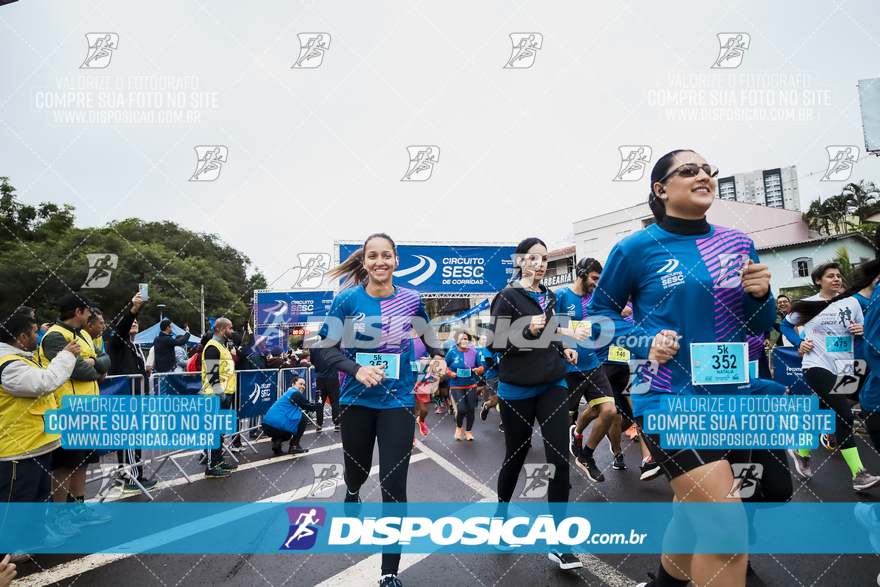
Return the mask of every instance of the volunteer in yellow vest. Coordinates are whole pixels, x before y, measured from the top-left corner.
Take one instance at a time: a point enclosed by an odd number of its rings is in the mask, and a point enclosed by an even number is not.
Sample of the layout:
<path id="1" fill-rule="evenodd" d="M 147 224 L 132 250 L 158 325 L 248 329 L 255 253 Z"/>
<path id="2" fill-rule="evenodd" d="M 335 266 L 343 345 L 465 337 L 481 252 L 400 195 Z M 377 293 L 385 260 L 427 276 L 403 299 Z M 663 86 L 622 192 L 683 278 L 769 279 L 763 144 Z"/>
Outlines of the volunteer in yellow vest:
<path id="1" fill-rule="evenodd" d="M 218 318 L 214 324 L 213 337 L 205 344 L 202 353 L 202 395 L 216 395 L 220 397 L 220 410 L 233 409 L 236 389 L 236 381 L 233 355 L 227 348 L 227 343 L 231 340 L 233 329 L 231 321 L 225 318 Z M 238 467 L 234 463 L 230 463 L 224 460 L 222 448 L 224 435 L 220 435 L 220 447 L 208 451 L 207 468 L 205 474 L 205 478 L 220 478 L 229 476 Z"/>
<path id="2" fill-rule="evenodd" d="M 91 308 L 91 314 L 83 330 L 92 338 L 93 343 L 93 347 L 96 353 L 101 352 L 105 352 L 102 335 L 105 328 L 105 322 L 102 312 L 96 308 Z"/>
<path id="3" fill-rule="evenodd" d="M 0 499 L 1 503 L 20 502 L 46 502 L 50 496 L 52 451 L 60 446 L 60 436 L 44 433 L 44 415 L 45 410 L 56 408 L 54 392 L 70 378 L 79 352 L 79 344 L 75 342 L 68 343 L 51 363 L 42 363 L 36 355 L 38 334 L 37 324 L 32 317 L 15 313 L 0 324 Z M 63 543 L 64 538 L 36 523 L 22 530 L 22 552 L 14 553 L 11 561 L 17 564 L 28 560 L 28 547 L 53 546 Z"/>
<path id="4" fill-rule="evenodd" d="M 56 401 L 61 408 L 61 398 L 65 395 L 99 395 L 98 383 L 103 380 L 110 367 L 111 361 L 106 353 L 95 351 L 92 339 L 83 329 L 91 314 L 92 303 L 80 292 L 65 294 L 58 302 L 59 312 L 58 320 L 44 335 L 40 344 L 40 359 L 45 364 L 51 361 L 70 341 L 77 340 L 81 349 L 70 379 L 56 392 Z M 53 454 L 53 494 L 55 503 L 68 501 L 68 494 L 78 503 L 84 503 L 86 471 L 89 463 L 98 463 L 98 450 L 84 448 L 68 449 L 60 447 Z M 71 521 L 77 525 L 93 525 L 109 521 L 109 517 L 96 514 L 83 505 L 71 511 Z"/>

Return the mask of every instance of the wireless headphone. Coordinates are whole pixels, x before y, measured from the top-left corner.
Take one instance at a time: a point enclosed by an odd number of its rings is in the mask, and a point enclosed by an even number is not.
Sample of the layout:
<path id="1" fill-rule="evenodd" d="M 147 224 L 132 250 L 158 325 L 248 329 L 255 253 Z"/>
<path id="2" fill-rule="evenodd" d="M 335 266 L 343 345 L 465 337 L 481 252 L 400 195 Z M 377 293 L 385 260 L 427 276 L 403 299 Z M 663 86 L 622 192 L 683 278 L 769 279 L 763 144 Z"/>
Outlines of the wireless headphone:
<path id="1" fill-rule="evenodd" d="M 590 258 L 586 258 L 581 259 L 576 266 L 576 274 L 577 278 L 587 280 L 589 273 L 587 270 L 587 260 Z"/>

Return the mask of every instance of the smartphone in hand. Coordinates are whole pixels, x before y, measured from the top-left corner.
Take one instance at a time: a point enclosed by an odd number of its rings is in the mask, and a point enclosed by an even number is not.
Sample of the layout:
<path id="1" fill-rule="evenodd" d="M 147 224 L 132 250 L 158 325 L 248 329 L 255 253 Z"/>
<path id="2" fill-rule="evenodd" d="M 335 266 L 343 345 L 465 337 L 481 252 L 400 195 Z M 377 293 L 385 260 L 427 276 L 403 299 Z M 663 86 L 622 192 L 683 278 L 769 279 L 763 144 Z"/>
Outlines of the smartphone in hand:
<path id="1" fill-rule="evenodd" d="M 148 284 L 146 283 L 140 283 L 139 285 L 139 289 L 142 300 L 146 301 L 148 298 Z"/>

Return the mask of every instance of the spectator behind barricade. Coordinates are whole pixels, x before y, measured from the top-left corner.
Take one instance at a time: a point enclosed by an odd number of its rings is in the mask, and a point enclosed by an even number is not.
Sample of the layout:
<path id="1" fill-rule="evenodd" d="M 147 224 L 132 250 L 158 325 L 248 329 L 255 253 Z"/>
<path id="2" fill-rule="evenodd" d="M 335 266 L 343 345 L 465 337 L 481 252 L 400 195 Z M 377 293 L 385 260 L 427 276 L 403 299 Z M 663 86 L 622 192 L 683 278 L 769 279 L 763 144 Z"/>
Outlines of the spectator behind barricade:
<path id="1" fill-rule="evenodd" d="M 225 318 L 218 318 L 214 324 L 213 336 L 205 344 L 202 353 L 202 365 L 201 370 L 203 395 L 217 395 L 220 400 L 220 410 L 226 410 L 234 409 L 234 399 L 237 387 L 236 377 L 233 356 L 227 346 L 231 338 L 233 329 L 231 321 Z M 208 451 L 207 468 L 205 474 L 205 478 L 217 478 L 228 477 L 238 466 L 227 462 L 223 459 L 223 435 L 220 435 L 220 447 Z"/>
<path id="2" fill-rule="evenodd" d="M 27 306 L 19 306 L 14 312 L 14 314 L 22 314 L 30 317 L 36 321 L 35 313 L 34 309 Z M 37 344 L 39 345 L 45 332 L 52 326 L 52 323 L 44 323 L 40 324 L 39 323 L 38 338 Z"/>
<path id="3" fill-rule="evenodd" d="M 275 369 L 290 368 L 290 362 L 287 356 L 281 346 L 277 345 L 271 348 L 269 353 L 266 357 L 266 364 L 268 369 Z"/>
<path id="4" fill-rule="evenodd" d="M 174 367 L 173 371 L 177 372 L 181 372 L 186 371 L 187 364 L 189 360 L 185 346 L 175 346 L 174 349 L 176 363 Z"/>
<path id="5" fill-rule="evenodd" d="M 143 377 L 141 391 L 146 393 L 149 374 L 147 369 L 145 357 L 139 344 L 135 343 L 135 338 L 139 330 L 139 324 L 137 318 L 137 313 L 144 303 L 139 292 L 132 299 L 132 308 L 128 311 L 124 311 L 122 316 L 114 326 L 105 346 L 111 360 L 109 375 L 139 375 Z M 136 465 L 142 461 L 142 454 L 141 449 L 121 449 L 116 451 L 118 463 Z M 148 480 L 144 474 L 143 466 L 136 466 L 133 471 L 141 485 L 147 490 L 154 490 L 158 483 L 156 480 Z M 140 489 L 130 478 L 123 488 L 123 493 L 134 493 Z"/>
<path id="6" fill-rule="evenodd" d="M 160 324 L 160 334 L 153 340 L 153 348 L 151 352 L 155 354 L 155 359 L 154 368 L 156 372 L 163 373 L 173 371 L 177 362 L 174 347 L 186 345 L 190 337 L 188 324 L 185 329 L 185 334 L 175 337 L 172 335 L 172 321 L 166 317 Z"/>
<path id="7" fill-rule="evenodd" d="M 92 339 L 95 351 L 105 352 L 103 340 L 103 332 L 105 328 L 105 321 L 102 312 L 96 308 L 92 308 L 91 314 L 83 330 L 89 334 Z"/>
<path id="8" fill-rule="evenodd" d="M 307 367 L 311 366 L 310 358 L 311 358 L 309 349 L 302 349 L 298 357 L 299 362 L 299 366 L 303 367 Z"/>
<path id="9" fill-rule="evenodd" d="M 56 393 L 56 401 L 61 408 L 63 395 L 79 395 L 94 396 L 99 395 L 98 385 L 106 376 L 111 364 L 110 357 L 105 353 L 95 351 L 91 337 L 84 329 L 91 314 L 92 303 L 80 291 L 64 295 L 58 302 L 59 315 L 57 321 L 45 334 L 39 347 L 40 361 L 44 364 L 51 362 L 72 341 L 78 341 L 81 350 L 70 378 Z M 66 448 L 60 447 L 53 452 L 52 460 L 54 501 L 64 503 L 70 498 L 79 505 L 71 511 L 61 512 L 54 522 L 59 528 L 67 528 L 69 532 L 77 529 L 72 526 L 101 524 L 109 521 L 110 517 L 95 513 L 84 504 L 86 472 L 89 464 L 98 463 L 98 451 L 91 448 Z"/>
<path id="10" fill-rule="evenodd" d="M 284 441 L 290 440 L 288 454 L 303 454 L 309 451 L 301 447 L 300 442 L 306 428 L 308 420 L 301 412 L 306 411 L 316 412 L 323 408 L 319 402 L 312 403 L 308 401 L 304 394 L 306 387 L 304 379 L 294 374 L 292 378 L 291 387 L 272 405 L 262 421 L 262 428 L 265 434 L 271 438 L 273 455 L 279 457 L 282 453 L 282 445 Z"/>
<path id="11" fill-rule="evenodd" d="M 65 345 L 50 364 L 41 364 L 36 356 L 38 332 L 36 321 L 26 314 L 13 314 L 0 324 L 0 500 L 5 504 L 13 502 L 47 502 L 51 492 L 51 479 L 50 475 L 52 452 L 60 446 L 60 436 L 44 432 L 44 415 L 46 410 L 57 409 L 55 392 L 70 378 L 80 352 L 79 342 L 73 340 Z M 22 549 L 13 555 L 12 563 L 22 563 L 30 559 L 27 553 L 31 549 L 53 547 L 63 543 L 65 539 L 46 527 L 45 520 L 33 520 L 32 524 L 20 529 L 18 544 Z"/>

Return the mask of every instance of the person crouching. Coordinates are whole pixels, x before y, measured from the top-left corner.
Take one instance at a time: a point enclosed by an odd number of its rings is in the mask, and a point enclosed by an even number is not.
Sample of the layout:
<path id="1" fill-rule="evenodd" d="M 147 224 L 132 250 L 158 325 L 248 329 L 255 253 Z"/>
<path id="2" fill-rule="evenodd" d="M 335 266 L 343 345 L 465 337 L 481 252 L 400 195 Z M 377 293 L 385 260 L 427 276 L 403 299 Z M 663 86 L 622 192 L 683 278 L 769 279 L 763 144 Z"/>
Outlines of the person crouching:
<path id="1" fill-rule="evenodd" d="M 262 420 L 262 428 L 264 433 L 272 439 L 272 450 L 274 456 L 280 456 L 282 452 L 282 445 L 284 441 L 290 440 L 288 454 L 300 454 L 307 453 L 309 449 L 304 449 L 299 445 L 309 419 L 303 417 L 302 410 L 314 412 L 323 408 L 319 402 L 310 403 L 303 393 L 305 389 L 305 380 L 297 375 L 293 375 L 291 386 L 272 406 Z"/>

